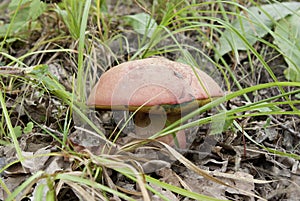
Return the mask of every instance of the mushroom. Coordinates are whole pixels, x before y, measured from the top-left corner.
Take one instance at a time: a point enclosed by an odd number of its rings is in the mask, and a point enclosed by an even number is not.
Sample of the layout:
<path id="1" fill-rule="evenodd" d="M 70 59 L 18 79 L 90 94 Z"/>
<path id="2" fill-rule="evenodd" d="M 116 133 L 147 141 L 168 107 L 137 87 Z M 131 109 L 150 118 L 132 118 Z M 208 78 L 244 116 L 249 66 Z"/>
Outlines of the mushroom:
<path id="1" fill-rule="evenodd" d="M 223 96 L 223 93 L 219 85 L 209 76 L 204 72 L 188 65 L 172 61 L 162 57 L 156 57 L 126 62 L 112 68 L 103 74 L 91 92 L 86 105 L 101 109 L 136 111 L 134 116 L 135 132 L 139 138 L 147 138 L 163 129 L 168 125 L 180 119 L 185 114 L 209 102 L 214 98 Z M 158 140 L 166 143 L 172 146 L 176 146 L 182 148 L 186 148 L 186 137 L 184 131 L 180 131 L 173 135 L 169 135 L 158 138 Z"/>

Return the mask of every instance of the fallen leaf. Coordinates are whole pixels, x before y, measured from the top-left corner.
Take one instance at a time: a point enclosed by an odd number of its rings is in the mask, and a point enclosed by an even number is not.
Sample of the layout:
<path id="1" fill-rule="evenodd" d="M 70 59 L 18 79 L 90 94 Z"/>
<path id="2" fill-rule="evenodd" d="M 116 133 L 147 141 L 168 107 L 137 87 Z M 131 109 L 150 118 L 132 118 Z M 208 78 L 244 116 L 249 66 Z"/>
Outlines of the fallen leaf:
<path id="1" fill-rule="evenodd" d="M 52 151 L 48 148 L 50 147 L 45 147 L 36 151 L 35 153 L 31 152 L 27 152 L 23 151 L 22 154 L 25 158 L 25 160 L 21 162 L 23 166 L 24 167 L 29 169 L 31 173 L 35 173 L 40 170 L 44 169 L 45 164 L 48 160 L 50 156 L 49 153 Z"/>

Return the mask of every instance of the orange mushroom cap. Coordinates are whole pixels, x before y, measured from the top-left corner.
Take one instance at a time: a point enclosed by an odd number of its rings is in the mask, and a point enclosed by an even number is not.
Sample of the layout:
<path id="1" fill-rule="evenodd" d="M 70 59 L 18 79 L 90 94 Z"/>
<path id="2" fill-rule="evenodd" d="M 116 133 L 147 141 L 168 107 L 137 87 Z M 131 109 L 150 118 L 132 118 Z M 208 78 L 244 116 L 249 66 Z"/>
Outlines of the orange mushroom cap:
<path id="1" fill-rule="evenodd" d="M 195 102 L 199 106 L 211 101 L 214 98 L 224 96 L 223 92 L 219 85 L 209 76 L 204 72 L 185 64 L 172 61 L 162 57 L 150 58 L 126 62 L 116 66 L 104 73 L 100 78 L 98 82 L 91 92 L 86 104 L 101 109 L 128 110 L 132 111 L 139 108 L 143 112 L 147 112 L 155 106 L 159 112 L 162 108 L 168 113 L 176 113 L 190 110 L 191 105 L 195 106 Z"/>

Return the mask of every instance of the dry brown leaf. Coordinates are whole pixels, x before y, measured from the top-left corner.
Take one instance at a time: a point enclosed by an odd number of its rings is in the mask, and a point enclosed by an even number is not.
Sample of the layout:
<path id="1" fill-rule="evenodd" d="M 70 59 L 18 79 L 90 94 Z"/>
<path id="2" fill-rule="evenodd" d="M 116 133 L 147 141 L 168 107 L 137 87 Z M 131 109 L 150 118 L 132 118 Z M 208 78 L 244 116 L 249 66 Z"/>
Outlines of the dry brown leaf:
<path id="1" fill-rule="evenodd" d="M 34 153 L 32 152 L 28 152 L 22 151 L 22 154 L 25 158 L 25 160 L 21 162 L 23 166 L 24 167 L 29 169 L 32 174 L 33 172 L 33 174 L 40 170 L 44 169 L 45 164 L 48 160 L 50 156 L 49 153 L 52 151 L 48 148 L 50 147 L 45 147 L 38 150 Z"/>

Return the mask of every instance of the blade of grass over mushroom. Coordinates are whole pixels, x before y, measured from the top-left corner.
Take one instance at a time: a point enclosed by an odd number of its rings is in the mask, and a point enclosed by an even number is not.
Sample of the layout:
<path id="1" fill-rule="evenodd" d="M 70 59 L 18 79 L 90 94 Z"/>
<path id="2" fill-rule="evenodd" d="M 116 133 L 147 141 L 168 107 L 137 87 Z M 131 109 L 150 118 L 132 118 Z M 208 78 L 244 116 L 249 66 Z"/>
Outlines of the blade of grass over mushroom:
<path id="1" fill-rule="evenodd" d="M 203 118 L 183 125 L 179 127 L 168 130 L 162 133 L 160 136 L 168 135 L 169 134 L 184 129 L 196 126 L 213 122 L 219 119 L 218 116 L 221 116 L 224 121 L 241 117 L 256 116 L 262 116 L 282 114 L 293 115 L 300 115 L 300 111 L 284 111 L 278 110 L 272 111 L 270 108 L 274 107 L 277 104 L 267 104 L 267 101 L 274 99 L 272 98 L 271 98 L 267 100 L 263 100 L 258 103 L 249 103 L 248 105 L 236 108 L 228 111 L 224 111 L 222 112 L 209 117 Z M 266 110 L 267 107 L 268 111 L 264 112 L 260 112 L 243 115 L 234 115 L 237 113 L 246 111 L 257 110 Z M 277 96 L 277 98 L 290 94 L 296 94 L 300 91 L 298 90 L 294 93 L 288 93 L 281 96 Z M 291 103 L 289 102 L 281 102 L 288 105 Z M 294 103 L 298 103 L 300 101 L 298 101 Z M 266 104 L 261 104 L 264 103 Z"/>
<path id="2" fill-rule="evenodd" d="M 300 115 L 300 112 L 298 111 L 269 111 L 265 112 L 259 112 L 247 114 L 241 115 L 237 115 L 229 117 L 226 118 L 233 119 L 234 119 L 246 117 L 255 117 L 259 116 L 276 115 Z"/>
<path id="3" fill-rule="evenodd" d="M 194 111 L 183 117 L 179 120 L 170 125 L 161 131 L 150 137 L 150 139 L 152 139 L 162 135 L 166 135 L 174 132 L 180 130 L 180 129 L 176 128 L 175 127 L 179 126 L 181 122 L 184 122 L 193 117 L 204 112 L 225 102 L 226 101 L 244 94 L 262 89 L 273 87 L 293 86 L 300 87 L 300 83 L 298 82 L 272 82 L 270 83 L 261 84 L 254 86 L 253 86 L 234 92 L 223 97 L 217 99 L 205 105 Z M 298 93 L 298 89 L 296 92 L 283 93 L 283 94 L 267 99 L 267 101 L 269 101 L 275 99 L 279 97 L 285 97 L 290 94 L 293 93 Z M 189 128 L 186 126 L 191 124 L 186 124 L 179 127 L 182 129 L 187 128 Z M 289 113 L 298 114 L 297 110 Z M 293 103 L 290 101 L 285 102 L 289 104 Z M 263 100 L 259 102 L 259 104 L 265 101 Z M 235 109 L 233 109 L 229 111 L 233 111 Z M 254 103 L 252 104 L 256 104 L 258 103 Z M 233 113 L 236 112 L 235 110 Z"/>
<path id="4" fill-rule="evenodd" d="M 167 134 L 179 131 L 179 130 L 196 126 L 209 123 L 215 121 L 219 115 L 226 118 L 226 120 L 233 119 L 233 123 L 242 133 L 244 130 L 234 119 L 241 117 L 254 116 L 262 116 L 262 115 L 266 116 L 274 114 L 275 115 L 279 114 L 296 115 L 300 115 L 300 111 L 284 111 L 278 110 L 276 101 L 274 104 L 268 102 L 285 96 L 299 93 L 300 90 L 294 90 L 296 91 L 287 92 L 286 94 L 282 94 L 265 99 L 254 103 L 250 103 L 244 106 L 240 106 L 240 107 L 211 116 L 194 121 L 181 126 L 170 130 L 162 134 Z M 288 157 L 293 158 L 297 160 L 299 159 L 299 155 L 291 153 L 282 152 L 274 149 L 268 148 L 258 143 L 254 140 L 245 132 L 244 135 L 251 141 L 263 149 L 275 155 Z M 246 115 L 237 116 L 235 114 L 246 111 L 250 111 L 252 110 L 258 110 L 259 112 Z M 287 101 L 282 102 L 277 103 L 279 104 L 284 104 L 288 105 L 291 104 Z M 295 101 L 295 103 L 299 103 L 299 101 Z M 271 110 L 275 107 L 275 111 Z M 260 112 L 265 110 L 266 112 Z"/>
<path id="5" fill-rule="evenodd" d="M 287 101 L 281 102 L 273 102 L 271 103 L 270 101 L 278 99 L 288 95 L 296 94 L 300 92 L 300 90 L 296 90 L 290 92 L 265 99 L 257 102 L 251 103 L 249 103 L 246 105 L 235 108 L 228 111 L 223 107 L 224 111 L 209 117 L 203 118 L 200 119 L 186 124 L 180 127 L 171 130 L 166 133 L 173 132 L 175 132 L 179 130 L 191 127 L 209 123 L 213 122 L 217 120 L 219 115 L 220 116 L 226 120 L 235 119 L 241 117 L 241 116 L 235 114 L 237 114 L 242 112 L 251 111 L 260 111 L 257 113 L 253 113 L 245 115 L 244 114 L 245 117 L 252 116 L 267 116 L 272 114 L 276 114 L 299 115 L 300 113 L 299 111 L 283 111 L 275 105 L 284 105 L 284 104 L 288 105 L 291 103 Z M 299 103 L 299 101 L 295 101 L 292 103 Z"/>

